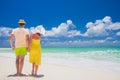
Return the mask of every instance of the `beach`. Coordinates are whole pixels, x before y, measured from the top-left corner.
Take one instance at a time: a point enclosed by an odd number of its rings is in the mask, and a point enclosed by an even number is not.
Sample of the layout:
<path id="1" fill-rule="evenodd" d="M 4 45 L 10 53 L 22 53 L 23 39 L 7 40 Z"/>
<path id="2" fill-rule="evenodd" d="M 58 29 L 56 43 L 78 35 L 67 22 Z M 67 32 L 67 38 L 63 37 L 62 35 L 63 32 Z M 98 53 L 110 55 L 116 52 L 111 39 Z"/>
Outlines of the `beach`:
<path id="1" fill-rule="evenodd" d="M 0 80 L 120 80 L 120 72 L 116 72 L 112 71 L 102 70 L 95 68 L 80 67 L 78 68 L 79 67 L 74 68 L 76 67 L 67 66 L 63 65 L 46 63 L 43 61 L 42 65 L 39 68 L 38 76 L 36 77 L 34 77 L 30 76 L 31 70 L 31 65 L 28 60 L 28 57 L 29 55 L 26 56 L 23 70 L 23 73 L 27 75 L 25 76 L 21 76 L 21 77 L 13 75 L 16 73 L 15 62 L 15 56 L 14 54 L 6 53 L 0 53 Z"/>

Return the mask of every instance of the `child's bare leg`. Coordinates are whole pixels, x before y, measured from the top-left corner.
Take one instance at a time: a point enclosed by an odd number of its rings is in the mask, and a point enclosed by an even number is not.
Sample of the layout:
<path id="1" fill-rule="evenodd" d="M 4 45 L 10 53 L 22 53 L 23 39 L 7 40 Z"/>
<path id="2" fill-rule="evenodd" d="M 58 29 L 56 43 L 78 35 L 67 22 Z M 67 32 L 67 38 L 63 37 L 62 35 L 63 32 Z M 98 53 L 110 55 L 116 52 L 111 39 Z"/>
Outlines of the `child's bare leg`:
<path id="1" fill-rule="evenodd" d="M 17 75 L 19 75 L 19 56 L 16 56 L 16 65 Z"/>
<path id="2" fill-rule="evenodd" d="M 35 65 L 35 77 L 37 75 L 38 67 L 38 65 Z"/>
<path id="3" fill-rule="evenodd" d="M 34 75 L 35 65 L 35 63 L 33 63 L 32 66 L 32 75 Z"/>

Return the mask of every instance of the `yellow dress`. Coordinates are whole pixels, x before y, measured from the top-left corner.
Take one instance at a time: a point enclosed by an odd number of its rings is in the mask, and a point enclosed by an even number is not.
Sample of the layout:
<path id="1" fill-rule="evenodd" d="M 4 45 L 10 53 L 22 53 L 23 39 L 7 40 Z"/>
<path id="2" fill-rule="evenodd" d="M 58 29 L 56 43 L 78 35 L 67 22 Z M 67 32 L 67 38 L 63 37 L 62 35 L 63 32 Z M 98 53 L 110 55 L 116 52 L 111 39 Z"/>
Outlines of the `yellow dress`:
<path id="1" fill-rule="evenodd" d="M 40 40 L 32 39 L 32 42 L 30 50 L 30 55 L 29 59 L 30 63 L 35 63 L 36 65 L 40 65 L 41 63 L 41 55 L 42 55 L 41 51 L 42 53 L 41 49 Z"/>

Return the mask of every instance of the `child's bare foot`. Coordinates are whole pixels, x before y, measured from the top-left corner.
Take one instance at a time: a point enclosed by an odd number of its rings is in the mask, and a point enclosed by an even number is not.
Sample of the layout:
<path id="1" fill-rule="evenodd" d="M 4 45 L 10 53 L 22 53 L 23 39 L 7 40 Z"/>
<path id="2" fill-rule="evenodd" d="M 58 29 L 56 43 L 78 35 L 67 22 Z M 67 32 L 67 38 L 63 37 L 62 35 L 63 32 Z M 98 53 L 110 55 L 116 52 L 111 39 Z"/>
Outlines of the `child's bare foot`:
<path id="1" fill-rule="evenodd" d="M 34 77 L 37 77 L 37 74 L 34 74 Z"/>
<path id="2" fill-rule="evenodd" d="M 20 76 L 27 76 L 24 74 L 20 74 Z"/>
<path id="3" fill-rule="evenodd" d="M 17 76 L 19 76 L 21 75 L 17 73 Z"/>
<path id="4" fill-rule="evenodd" d="M 32 70 L 31 76 L 34 76 L 34 72 Z"/>
<path id="5" fill-rule="evenodd" d="M 25 76 L 27 75 L 20 73 L 22 74 L 17 74 L 17 76 Z"/>

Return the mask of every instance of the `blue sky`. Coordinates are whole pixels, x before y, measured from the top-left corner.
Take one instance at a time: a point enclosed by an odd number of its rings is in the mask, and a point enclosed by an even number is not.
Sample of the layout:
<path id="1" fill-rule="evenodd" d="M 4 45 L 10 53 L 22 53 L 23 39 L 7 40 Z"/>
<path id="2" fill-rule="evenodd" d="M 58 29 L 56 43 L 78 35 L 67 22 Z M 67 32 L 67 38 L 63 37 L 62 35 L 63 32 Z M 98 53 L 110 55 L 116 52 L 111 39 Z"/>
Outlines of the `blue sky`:
<path id="1" fill-rule="evenodd" d="M 0 41 L 2 41 L 2 45 L 0 45 L 0 47 L 7 47 L 10 45 L 8 44 L 7 45 L 4 43 L 8 43 L 8 39 L 12 29 L 17 27 L 19 25 L 17 24 L 19 19 L 24 19 L 27 23 L 26 28 L 35 27 L 39 25 L 43 25 L 46 30 L 46 33 L 41 42 L 43 46 L 92 46 L 99 46 L 97 45 L 103 46 L 107 46 L 111 45 L 118 46 L 120 45 L 120 38 L 119 40 L 120 34 L 120 9 L 119 0 L 86 0 L 0 0 L 0 11 L 1 9 L 0 16 Z"/>

